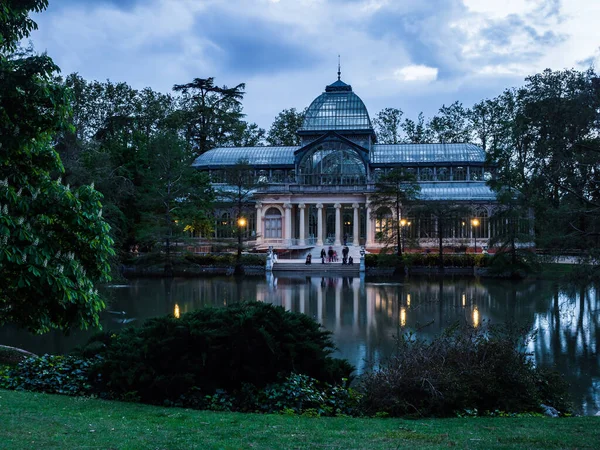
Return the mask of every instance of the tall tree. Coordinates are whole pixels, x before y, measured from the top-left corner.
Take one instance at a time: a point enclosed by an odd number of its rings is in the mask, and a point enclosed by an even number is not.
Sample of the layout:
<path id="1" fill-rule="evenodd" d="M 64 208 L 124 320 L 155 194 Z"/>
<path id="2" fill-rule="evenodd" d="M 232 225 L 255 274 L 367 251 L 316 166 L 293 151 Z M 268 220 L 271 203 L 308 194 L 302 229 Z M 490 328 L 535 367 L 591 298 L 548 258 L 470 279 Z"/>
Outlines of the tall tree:
<path id="1" fill-rule="evenodd" d="M 382 211 L 390 209 L 391 215 L 387 218 L 392 222 L 387 224 L 389 233 L 385 236 L 387 243 L 395 245 L 398 256 L 402 256 L 402 234 L 403 232 L 401 220 L 406 213 L 410 205 L 418 199 L 420 188 L 414 175 L 407 173 L 401 169 L 394 168 L 381 176 L 375 183 L 375 191 L 370 197 L 371 210 L 373 215 L 381 220 L 381 215 Z"/>
<path id="2" fill-rule="evenodd" d="M 99 313 L 105 304 L 95 288 L 96 282 L 109 280 L 109 260 L 113 254 L 108 224 L 102 219 L 101 195 L 90 185 L 72 189 L 51 174 L 63 172 L 62 162 L 52 146 L 57 132 L 66 126 L 70 111 L 67 92 L 54 78 L 59 69 L 48 56 L 16 51 L 18 40 L 27 36 L 37 25 L 27 16 L 31 12 L 41 12 L 48 6 L 45 0 L 5 0 L 0 7 L 0 161 L 0 288 L 0 324 L 11 322 L 39 333 L 55 328 L 65 330 L 99 325 Z"/>
<path id="3" fill-rule="evenodd" d="M 204 79 L 196 78 L 190 83 L 179 85 L 174 85 L 173 90 L 182 94 L 181 104 L 183 108 L 186 138 L 192 143 L 196 155 L 200 155 L 226 141 L 231 131 L 243 116 L 240 106 L 244 94 L 245 84 L 241 83 L 232 88 L 225 86 L 221 87 L 214 85 L 214 77 Z"/>
<path id="4" fill-rule="evenodd" d="M 306 109 L 300 112 L 293 108 L 285 109 L 278 114 L 270 128 L 267 135 L 267 141 L 269 145 L 276 146 L 298 146 L 301 142 L 299 137 L 297 134 L 297 130 L 303 125 Z"/>
<path id="5" fill-rule="evenodd" d="M 232 213 L 232 219 L 235 221 L 231 224 L 233 228 L 233 233 L 237 240 L 236 266 L 235 270 L 239 275 L 243 270 L 241 263 L 241 257 L 244 241 L 248 239 L 246 232 L 247 218 L 254 207 L 254 191 L 264 184 L 254 177 L 254 168 L 244 159 L 238 161 L 235 165 L 224 170 L 224 180 L 225 184 L 215 192 L 217 202 L 223 207 L 229 209 Z"/>
<path id="6" fill-rule="evenodd" d="M 397 108 L 385 108 L 379 112 L 373 121 L 374 128 L 377 136 L 378 142 L 382 144 L 397 144 L 402 142 L 401 134 L 402 128 L 402 120 L 403 112 Z"/>
<path id="7" fill-rule="evenodd" d="M 144 185 L 138 202 L 141 218 L 138 235 L 139 240 L 150 245 L 154 242 L 160 242 L 165 254 L 164 272 L 166 276 L 173 276 L 171 258 L 172 248 L 175 239 L 182 235 L 183 229 L 205 229 L 209 220 L 205 213 L 209 209 L 212 196 L 207 177 L 192 167 L 192 159 L 185 151 L 185 145 L 174 132 L 165 132 L 155 136 L 150 144 L 147 171 L 149 182 Z"/>
<path id="8" fill-rule="evenodd" d="M 427 143 L 431 142 L 430 130 L 427 127 L 425 123 L 425 118 L 422 112 L 420 112 L 416 122 L 411 119 L 405 119 L 401 126 L 406 138 L 405 137 L 406 142 L 414 144 Z"/>
<path id="9" fill-rule="evenodd" d="M 468 110 L 464 108 L 462 104 L 457 101 L 448 106 L 443 105 L 439 110 L 437 115 L 430 120 L 427 125 L 434 141 L 434 142 L 455 143 L 463 143 L 471 141 L 471 128 L 469 118 Z"/>

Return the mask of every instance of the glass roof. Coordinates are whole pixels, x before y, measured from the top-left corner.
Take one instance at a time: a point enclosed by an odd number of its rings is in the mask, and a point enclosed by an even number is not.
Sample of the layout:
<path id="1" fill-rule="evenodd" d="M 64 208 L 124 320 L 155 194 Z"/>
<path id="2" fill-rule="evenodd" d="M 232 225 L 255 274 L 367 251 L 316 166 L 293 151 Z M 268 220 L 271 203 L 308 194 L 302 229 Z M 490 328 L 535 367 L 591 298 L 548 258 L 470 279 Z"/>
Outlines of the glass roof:
<path id="1" fill-rule="evenodd" d="M 382 144 L 375 144 L 371 153 L 371 164 L 419 164 L 424 165 L 428 163 L 483 163 L 485 159 L 485 153 L 483 149 L 473 144 L 396 144 L 392 145 Z M 301 147 L 295 146 L 285 147 L 223 147 L 213 149 L 198 157 L 193 164 L 194 167 L 207 168 L 235 165 L 240 159 L 247 160 L 251 165 L 268 167 L 277 166 L 288 166 L 293 167 L 295 162 L 294 152 Z"/>
<path id="2" fill-rule="evenodd" d="M 200 168 L 209 168 L 234 165 L 241 160 L 246 160 L 251 166 L 264 166 L 268 167 L 285 165 L 288 166 L 294 166 L 294 151 L 301 147 L 296 146 L 280 147 L 268 147 L 226 147 L 216 148 L 209 151 L 200 156 L 194 161 L 193 166 Z"/>
<path id="3" fill-rule="evenodd" d="M 438 200 L 487 201 L 496 201 L 496 195 L 485 182 L 419 182 L 421 189 L 419 196 L 420 199 L 433 201 Z"/>
<path id="4" fill-rule="evenodd" d="M 437 144 L 374 144 L 371 156 L 371 163 L 376 164 L 401 163 L 453 162 L 485 162 L 485 153 L 483 149 L 473 144 Z"/>
<path id="5" fill-rule="evenodd" d="M 326 91 L 314 100 L 306 111 L 305 119 L 303 124 L 299 131 L 351 130 L 371 130 L 372 126 L 370 120 L 367 109 L 362 101 L 357 95 L 353 93 L 350 85 L 339 80 L 326 87 Z"/>

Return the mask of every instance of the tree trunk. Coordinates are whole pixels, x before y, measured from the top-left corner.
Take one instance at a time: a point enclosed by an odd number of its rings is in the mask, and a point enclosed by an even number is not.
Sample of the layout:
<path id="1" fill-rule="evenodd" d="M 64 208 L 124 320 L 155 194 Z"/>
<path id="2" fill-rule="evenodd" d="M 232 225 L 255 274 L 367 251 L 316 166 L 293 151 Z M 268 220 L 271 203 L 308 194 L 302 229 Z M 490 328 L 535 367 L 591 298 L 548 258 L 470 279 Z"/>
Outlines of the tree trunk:
<path id="1" fill-rule="evenodd" d="M 438 228 L 439 250 L 439 269 L 440 271 L 444 271 L 444 267 L 443 246 L 443 225 L 441 217 L 438 217 Z"/>

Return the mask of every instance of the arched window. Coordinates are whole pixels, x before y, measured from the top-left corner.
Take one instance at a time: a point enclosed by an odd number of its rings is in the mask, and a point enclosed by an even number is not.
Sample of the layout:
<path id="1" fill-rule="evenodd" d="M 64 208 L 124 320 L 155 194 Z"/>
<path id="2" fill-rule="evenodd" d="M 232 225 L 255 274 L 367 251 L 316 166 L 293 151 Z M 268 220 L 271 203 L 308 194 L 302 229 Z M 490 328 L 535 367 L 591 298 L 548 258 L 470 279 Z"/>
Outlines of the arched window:
<path id="1" fill-rule="evenodd" d="M 429 168 L 425 167 L 427 168 L 423 168 L 419 169 L 420 181 L 432 181 L 434 177 L 434 173 L 432 168 Z"/>
<path id="2" fill-rule="evenodd" d="M 282 239 L 282 219 L 281 212 L 276 208 L 270 207 L 265 213 L 265 239 Z"/>
<path id="3" fill-rule="evenodd" d="M 437 181 L 449 181 L 450 179 L 450 171 L 448 168 L 444 167 L 438 167 L 440 168 L 436 168 L 436 177 Z"/>
<path id="4" fill-rule="evenodd" d="M 460 166 L 458 167 L 453 167 L 452 170 L 452 177 L 453 181 L 465 181 L 467 177 L 466 168 L 464 167 Z"/>
<path id="5" fill-rule="evenodd" d="M 366 168 L 358 153 L 341 142 L 330 142 L 319 146 L 311 150 L 303 157 L 298 166 L 299 172 L 299 182 L 302 184 L 321 185 L 348 185 L 365 184 L 366 180 Z"/>
<path id="6" fill-rule="evenodd" d="M 273 170 L 272 175 L 271 182 L 274 183 L 283 183 L 285 180 L 285 172 L 282 170 Z"/>

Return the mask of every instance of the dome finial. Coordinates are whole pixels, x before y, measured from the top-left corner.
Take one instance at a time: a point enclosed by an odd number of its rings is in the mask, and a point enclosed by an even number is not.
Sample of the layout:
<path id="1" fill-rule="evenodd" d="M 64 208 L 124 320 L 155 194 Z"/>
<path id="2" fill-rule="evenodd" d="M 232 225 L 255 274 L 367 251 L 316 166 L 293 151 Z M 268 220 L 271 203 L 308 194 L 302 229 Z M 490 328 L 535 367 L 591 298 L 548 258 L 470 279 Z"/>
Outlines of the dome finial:
<path id="1" fill-rule="evenodd" d="M 339 53 L 338 56 L 338 73 L 337 71 L 338 77 L 338 81 L 340 81 L 341 77 L 341 61 Z"/>

